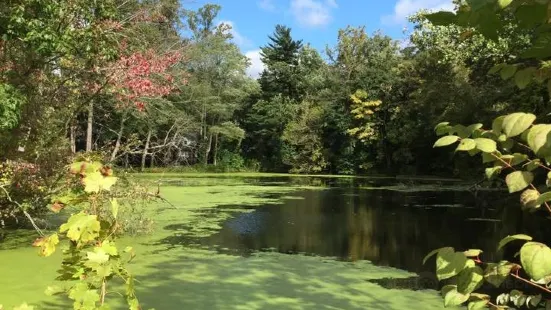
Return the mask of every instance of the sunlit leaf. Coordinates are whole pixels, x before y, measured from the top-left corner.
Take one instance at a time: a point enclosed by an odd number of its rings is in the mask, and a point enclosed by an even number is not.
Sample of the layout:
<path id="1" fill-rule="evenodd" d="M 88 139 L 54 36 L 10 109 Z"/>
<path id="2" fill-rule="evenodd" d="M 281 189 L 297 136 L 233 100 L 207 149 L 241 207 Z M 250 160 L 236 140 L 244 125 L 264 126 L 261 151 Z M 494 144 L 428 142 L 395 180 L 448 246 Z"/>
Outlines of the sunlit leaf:
<path id="1" fill-rule="evenodd" d="M 99 236 L 100 224 L 98 220 L 96 215 L 89 215 L 83 212 L 81 212 L 71 216 L 68 221 L 64 224 L 60 226 L 60 232 L 67 232 L 67 237 L 73 241 L 77 242 L 80 245 L 94 240 Z"/>
<path id="2" fill-rule="evenodd" d="M 551 192 L 546 192 L 538 196 L 536 203 L 539 204 L 543 204 L 543 203 L 551 201 Z"/>
<path id="3" fill-rule="evenodd" d="M 533 114 L 527 113 L 520 113 L 516 113 L 510 114 L 505 117 L 503 121 L 502 127 L 503 131 L 509 138 L 517 136 L 521 134 L 530 127 L 537 117 Z"/>
<path id="4" fill-rule="evenodd" d="M 498 175 L 502 170 L 503 168 L 500 166 L 496 166 L 494 167 L 486 168 L 485 171 L 486 178 L 490 180 L 491 179 Z"/>
<path id="5" fill-rule="evenodd" d="M 503 9 L 507 7 L 511 4 L 513 0 L 499 0 L 498 3 L 501 9 Z"/>
<path id="6" fill-rule="evenodd" d="M 520 251 L 520 255 L 521 263 L 524 269 L 533 280 L 537 281 L 551 275 L 551 249 L 544 244 L 536 242 L 528 242 L 524 244 Z"/>
<path id="7" fill-rule="evenodd" d="M 443 248 L 437 253 L 436 264 L 436 274 L 438 279 L 442 280 L 450 278 L 458 274 L 467 266 L 467 258 L 464 253 L 460 252 L 456 252 L 451 248 Z"/>
<path id="8" fill-rule="evenodd" d="M 90 289 L 87 284 L 83 282 L 78 282 L 69 292 L 69 298 L 74 300 L 74 307 L 77 309 L 95 309 L 97 304 L 100 300 L 100 296 L 97 290 Z"/>
<path id="9" fill-rule="evenodd" d="M 467 138 L 461 140 L 456 149 L 456 151 L 470 151 L 476 148 L 477 144 L 476 144 L 475 140 Z"/>
<path id="10" fill-rule="evenodd" d="M 447 249 L 451 249 L 453 251 L 454 249 L 450 247 L 444 247 L 446 248 L 442 248 L 436 249 L 432 251 L 425 256 L 423 260 L 423 265 L 427 263 L 425 262 L 432 257 L 442 250 Z"/>
<path id="11" fill-rule="evenodd" d="M 483 251 L 479 249 L 470 249 L 466 251 L 464 251 L 464 255 L 468 257 L 478 257 Z"/>
<path id="12" fill-rule="evenodd" d="M 40 252 L 39 252 L 41 256 L 47 257 L 51 255 L 55 252 L 56 246 L 58 243 L 59 245 L 59 239 L 58 235 L 54 233 L 54 234 L 51 235 L 47 237 L 43 237 L 39 238 L 34 241 L 33 246 L 38 247 L 40 247 Z"/>
<path id="13" fill-rule="evenodd" d="M 543 157 L 547 156 L 551 154 L 551 125 L 547 124 L 539 124 L 535 125 L 528 131 L 527 138 L 528 145 L 538 156 Z"/>
<path id="14" fill-rule="evenodd" d="M 467 309 L 470 310 L 474 310 L 487 309 L 487 306 L 489 302 L 489 300 L 476 300 L 478 301 L 469 302 Z"/>
<path id="15" fill-rule="evenodd" d="M 460 272 L 457 279 L 457 291 L 463 294 L 467 294 L 471 293 L 477 289 L 482 285 L 484 281 L 483 271 L 479 266 L 475 266 L 470 268 L 467 268 Z"/>
<path id="16" fill-rule="evenodd" d="M 510 263 L 506 261 L 503 261 L 499 263 L 489 263 L 486 268 L 484 272 L 484 277 L 487 282 L 497 287 L 501 286 L 501 285 L 509 275 L 511 271 L 515 265 Z"/>
<path id="17" fill-rule="evenodd" d="M 458 306 L 462 304 L 468 300 L 469 296 L 469 294 L 463 294 L 459 292 L 458 292 L 457 288 L 453 288 L 449 290 L 445 293 L 444 299 L 444 303 L 445 307 L 449 307 Z"/>
<path id="18" fill-rule="evenodd" d="M 492 153 L 496 151 L 497 149 L 497 145 L 495 141 L 485 138 L 479 138 L 475 139 L 476 144 L 476 148 L 483 152 L 488 153 Z"/>
<path id="19" fill-rule="evenodd" d="M 533 238 L 529 236 L 524 234 L 517 234 L 515 235 L 510 235 L 504 238 L 499 242 L 497 250 L 499 251 L 502 248 L 507 244 L 515 240 L 520 240 L 531 241 L 532 239 Z"/>
<path id="20" fill-rule="evenodd" d="M 522 190 L 529 186 L 532 182 L 534 178 L 533 173 L 525 171 L 516 171 L 507 175 L 505 180 L 510 194 L 511 193 L 517 192 Z"/>
<path id="21" fill-rule="evenodd" d="M 530 210 L 539 208 L 541 205 L 541 203 L 538 203 L 538 198 L 539 200 L 540 195 L 538 191 L 533 189 L 527 189 L 521 194 L 520 199 L 523 211 L 524 210 Z"/>
<path id="22" fill-rule="evenodd" d="M 458 141 L 459 139 L 459 137 L 451 135 L 450 136 L 446 136 L 442 137 L 436 141 L 433 147 L 442 147 L 450 145 Z"/>

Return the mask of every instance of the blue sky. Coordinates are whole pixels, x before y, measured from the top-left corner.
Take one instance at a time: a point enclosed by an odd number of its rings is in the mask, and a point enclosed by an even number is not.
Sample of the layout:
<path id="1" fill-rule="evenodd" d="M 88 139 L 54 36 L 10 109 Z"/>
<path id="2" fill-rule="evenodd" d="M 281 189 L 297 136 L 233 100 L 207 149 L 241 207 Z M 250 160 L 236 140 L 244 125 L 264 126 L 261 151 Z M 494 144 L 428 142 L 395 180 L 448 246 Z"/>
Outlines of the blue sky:
<path id="1" fill-rule="evenodd" d="M 276 24 L 283 24 L 292 28 L 293 38 L 300 39 L 321 51 L 328 44 L 332 47 L 336 42 L 338 29 L 344 28 L 348 25 L 355 26 L 365 26 L 369 33 L 379 30 L 398 40 L 404 40 L 407 36 L 404 32 L 409 26 L 406 20 L 407 16 L 421 9 L 451 9 L 451 0 L 193 0 L 183 0 L 184 8 L 195 9 L 207 3 L 215 3 L 222 6 L 222 10 L 219 16 L 219 22 L 231 24 L 234 41 L 251 60 L 250 75 L 255 77 L 262 69 L 262 64 L 259 58 L 259 47 L 265 45 L 268 40 L 267 36 L 272 33 Z"/>

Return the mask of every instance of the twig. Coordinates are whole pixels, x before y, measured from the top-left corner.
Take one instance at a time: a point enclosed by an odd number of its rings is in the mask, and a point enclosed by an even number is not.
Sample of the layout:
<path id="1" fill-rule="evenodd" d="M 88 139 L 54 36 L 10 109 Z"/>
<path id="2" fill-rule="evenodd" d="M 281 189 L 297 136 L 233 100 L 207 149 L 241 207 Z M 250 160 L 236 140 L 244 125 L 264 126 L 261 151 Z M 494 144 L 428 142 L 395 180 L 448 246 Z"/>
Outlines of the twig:
<path id="1" fill-rule="evenodd" d="M 41 229 L 37 226 L 35 222 L 27 211 L 24 210 L 23 206 L 16 201 L 13 201 L 9 193 L 5 188 L 5 185 L 0 186 L 0 187 L 4 192 L 5 193 L 7 198 L 10 202 L 15 204 L 21 209 L 24 214 L 28 219 L 34 228 L 38 233 L 42 238 L 44 235 L 44 234 Z"/>

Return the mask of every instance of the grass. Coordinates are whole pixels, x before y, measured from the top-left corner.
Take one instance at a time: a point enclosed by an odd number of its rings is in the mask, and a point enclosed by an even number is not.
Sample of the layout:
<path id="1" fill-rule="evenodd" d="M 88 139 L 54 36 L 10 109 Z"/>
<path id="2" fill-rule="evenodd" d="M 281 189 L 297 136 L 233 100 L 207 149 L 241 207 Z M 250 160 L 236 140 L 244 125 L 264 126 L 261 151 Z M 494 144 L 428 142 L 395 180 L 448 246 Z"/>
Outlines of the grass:
<path id="1" fill-rule="evenodd" d="M 182 187 L 169 185 L 161 187 L 161 194 L 172 203 L 173 207 L 163 203 L 152 205 L 147 212 L 155 221 L 155 233 L 146 236 L 120 239 L 120 245 L 132 244 L 138 255 L 130 268 L 138 276 L 137 293 L 145 309 L 252 309 L 443 309 L 442 300 L 435 291 L 417 291 L 384 288 L 368 280 L 376 279 L 405 279 L 414 275 L 397 269 L 375 266 L 366 261 L 352 263 L 339 261 L 329 258 L 264 252 L 245 257 L 220 254 L 211 250 L 182 243 L 183 237 L 200 238 L 217 232 L 224 220 L 239 212 L 253 212 L 255 205 L 270 203 L 277 204 L 284 198 L 298 197 L 292 193 L 304 187 L 296 186 L 259 186 L 243 183 L 235 179 L 233 184 L 225 183 Z M 0 251 L 0 303 L 8 309 L 23 302 L 36 305 L 38 309 L 69 309 L 71 304 L 61 297 L 47 297 L 42 293 L 56 275 L 55 271 L 60 262 L 60 253 L 48 258 L 37 257 L 36 250 L 26 246 L 13 246 Z M 124 309 L 117 294 L 108 295 L 112 309 Z M 198 212 L 212 209 L 218 212 Z"/>

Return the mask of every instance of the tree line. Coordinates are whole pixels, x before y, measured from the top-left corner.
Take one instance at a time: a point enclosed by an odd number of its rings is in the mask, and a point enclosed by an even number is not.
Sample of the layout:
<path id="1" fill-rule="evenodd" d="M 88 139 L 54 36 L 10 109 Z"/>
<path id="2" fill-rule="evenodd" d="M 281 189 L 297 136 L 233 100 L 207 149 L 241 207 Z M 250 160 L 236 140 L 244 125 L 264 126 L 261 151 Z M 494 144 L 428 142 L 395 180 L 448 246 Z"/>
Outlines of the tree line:
<path id="1" fill-rule="evenodd" d="M 445 120 L 454 123 L 489 122 L 498 115 L 520 110 L 544 117 L 549 113 L 547 85 L 534 83 L 517 90 L 514 80 L 504 80 L 507 69 L 491 76 L 486 73 L 495 65 L 506 62 L 529 46 L 532 34 L 523 28 L 506 27 L 492 38 L 477 29 L 466 30 L 459 25 L 431 23 L 421 11 L 410 19 L 415 26 L 406 45 L 380 32 L 369 34 L 364 27 L 348 27 L 337 32 L 337 44 L 321 52 L 294 36 L 289 26 L 277 25 L 260 52 L 265 68 L 257 80 L 246 75 L 249 61 L 232 40 L 231 25 L 216 22 L 222 7 L 208 4 L 196 10 L 186 10 L 177 0 L 112 0 L 90 1 L 18 0 L 9 2 L 0 9 L 0 134 L 2 141 L 0 156 L 4 160 L 25 162 L 40 168 L 46 178 L 78 152 L 92 152 L 103 161 L 118 166 L 138 168 L 188 166 L 234 171 L 249 169 L 278 172 L 356 174 L 388 173 L 395 174 L 442 174 L 471 175 L 472 159 L 467 154 L 450 166 L 450 154 L 432 149 L 435 125 Z"/>

